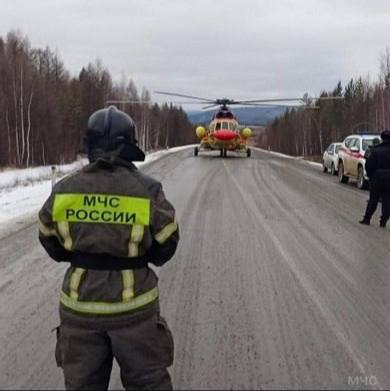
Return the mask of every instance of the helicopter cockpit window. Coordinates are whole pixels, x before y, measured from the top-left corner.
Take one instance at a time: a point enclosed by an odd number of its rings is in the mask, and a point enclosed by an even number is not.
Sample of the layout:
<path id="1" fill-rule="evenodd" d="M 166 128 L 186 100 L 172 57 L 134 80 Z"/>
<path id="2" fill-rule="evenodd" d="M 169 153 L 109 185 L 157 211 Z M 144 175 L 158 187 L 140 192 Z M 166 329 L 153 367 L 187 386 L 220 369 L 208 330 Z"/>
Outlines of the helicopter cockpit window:
<path id="1" fill-rule="evenodd" d="M 219 122 L 217 122 L 215 126 L 215 130 L 220 130 L 221 128 L 221 123 Z"/>
<path id="2" fill-rule="evenodd" d="M 235 123 L 234 122 L 230 122 L 229 127 L 231 130 L 236 131 L 237 129 L 237 127 Z"/>
<path id="3" fill-rule="evenodd" d="M 227 122 L 223 122 L 222 124 L 222 128 L 225 129 L 229 129 L 229 123 Z"/>

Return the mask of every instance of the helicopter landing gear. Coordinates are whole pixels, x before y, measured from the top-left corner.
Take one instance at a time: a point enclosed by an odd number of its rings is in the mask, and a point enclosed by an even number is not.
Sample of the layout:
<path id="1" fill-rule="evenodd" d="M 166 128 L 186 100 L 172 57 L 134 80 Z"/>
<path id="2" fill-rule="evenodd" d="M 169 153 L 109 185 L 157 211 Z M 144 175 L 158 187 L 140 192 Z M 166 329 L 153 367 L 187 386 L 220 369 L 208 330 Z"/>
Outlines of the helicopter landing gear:
<path id="1" fill-rule="evenodd" d="M 220 157 L 225 157 L 226 159 L 227 155 L 227 150 L 225 149 L 221 149 L 220 152 Z"/>
<path id="2" fill-rule="evenodd" d="M 224 151 L 222 148 L 220 151 L 220 157 L 224 157 Z"/>
<path id="3" fill-rule="evenodd" d="M 196 146 L 194 149 L 194 156 L 198 156 L 199 150 L 198 146 L 197 148 Z"/>
<path id="4" fill-rule="evenodd" d="M 248 159 L 251 155 L 251 149 L 249 148 L 247 148 L 246 152 Z"/>

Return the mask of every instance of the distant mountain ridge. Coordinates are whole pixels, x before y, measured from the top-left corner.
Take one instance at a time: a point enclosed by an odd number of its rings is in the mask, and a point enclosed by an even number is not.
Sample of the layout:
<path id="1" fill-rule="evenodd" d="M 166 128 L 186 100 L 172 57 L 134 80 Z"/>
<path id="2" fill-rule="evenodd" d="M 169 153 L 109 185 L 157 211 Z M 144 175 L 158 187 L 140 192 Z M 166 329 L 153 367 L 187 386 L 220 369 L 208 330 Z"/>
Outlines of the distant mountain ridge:
<path id="1" fill-rule="evenodd" d="M 265 126 L 274 119 L 284 114 L 289 107 L 285 106 L 278 106 L 276 107 L 246 107 L 230 108 L 233 113 L 237 118 L 240 124 L 256 125 L 261 126 Z M 189 119 L 194 125 L 199 124 L 207 124 L 211 121 L 212 117 L 216 110 L 216 109 L 211 110 L 194 110 L 185 111 Z"/>

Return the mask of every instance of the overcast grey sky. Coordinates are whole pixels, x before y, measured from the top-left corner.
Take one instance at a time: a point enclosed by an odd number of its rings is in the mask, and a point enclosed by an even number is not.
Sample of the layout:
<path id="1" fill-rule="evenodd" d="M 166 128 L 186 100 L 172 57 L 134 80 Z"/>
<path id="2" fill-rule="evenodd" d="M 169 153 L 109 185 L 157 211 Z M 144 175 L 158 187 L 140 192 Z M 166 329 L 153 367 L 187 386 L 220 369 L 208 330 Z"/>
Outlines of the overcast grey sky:
<path id="1" fill-rule="evenodd" d="M 53 49 L 57 49 L 67 68 L 75 75 L 90 61 L 100 58 L 116 80 L 120 80 L 123 74 L 134 80 L 139 90 L 144 86 L 151 91 L 164 90 L 215 98 L 224 96 L 240 99 L 292 96 L 302 96 L 305 91 L 316 96 L 321 90 L 333 88 L 339 79 L 344 83 L 352 77 L 370 75 L 373 80 L 377 77 L 379 69 L 379 56 L 390 43 L 390 0 L 276 0 L 272 1 L 254 0 L 31 0 L 0 0 L 0 35 L 4 37 L 10 29 L 18 29 L 29 38 L 33 47 L 49 46 Z M 154 100 L 161 101 L 161 97 L 153 95 Z"/>

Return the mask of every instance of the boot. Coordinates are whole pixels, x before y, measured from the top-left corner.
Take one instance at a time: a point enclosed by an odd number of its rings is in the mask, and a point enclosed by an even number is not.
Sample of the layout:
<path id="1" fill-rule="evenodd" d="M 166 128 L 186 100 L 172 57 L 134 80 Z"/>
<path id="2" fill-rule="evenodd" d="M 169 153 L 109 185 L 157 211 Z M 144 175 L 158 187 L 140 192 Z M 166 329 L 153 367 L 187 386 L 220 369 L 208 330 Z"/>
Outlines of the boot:
<path id="1" fill-rule="evenodd" d="M 370 225 L 370 220 L 365 217 L 363 219 L 358 222 L 361 224 L 366 225 Z"/>

